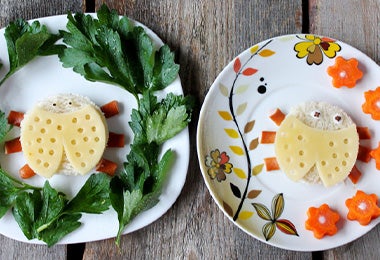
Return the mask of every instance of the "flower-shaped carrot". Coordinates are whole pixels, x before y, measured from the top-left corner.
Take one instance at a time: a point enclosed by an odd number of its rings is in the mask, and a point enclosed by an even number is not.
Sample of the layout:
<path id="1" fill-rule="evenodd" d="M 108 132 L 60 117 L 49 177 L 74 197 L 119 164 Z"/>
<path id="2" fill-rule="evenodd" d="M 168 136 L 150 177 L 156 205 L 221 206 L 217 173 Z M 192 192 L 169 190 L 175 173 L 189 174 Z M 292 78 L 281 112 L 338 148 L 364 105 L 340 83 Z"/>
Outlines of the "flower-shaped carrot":
<path id="1" fill-rule="evenodd" d="M 357 80 L 361 79 L 363 75 L 362 71 L 358 69 L 358 61 L 354 58 L 347 60 L 340 56 L 339 56 L 335 59 L 335 63 L 334 65 L 327 68 L 327 72 L 332 78 L 332 83 L 334 87 L 339 88 L 345 86 L 349 88 L 351 88 L 355 87 Z"/>
<path id="2" fill-rule="evenodd" d="M 376 120 L 380 120 L 380 87 L 378 87 L 374 90 L 371 90 L 364 92 L 365 102 L 362 106 L 362 110 L 363 112 L 371 115 L 372 119 Z"/>
<path id="3" fill-rule="evenodd" d="M 380 143 L 379 141 L 379 146 L 375 149 L 374 149 L 369 153 L 370 155 L 370 157 L 374 158 L 376 163 L 376 167 L 379 171 L 380 169 Z"/>
<path id="4" fill-rule="evenodd" d="M 380 209 L 377 204 L 377 194 L 367 194 L 359 189 L 352 198 L 346 200 L 345 204 L 349 210 L 347 217 L 350 220 L 356 220 L 362 225 L 368 225 L 371 221 L 373 219 L 377 218 L 380 214 Z"/>
<path id="5" fill-rule="evenodd" d="M 337 233 L 338 229 L 336 225 L 341 216 L 336 212 L 330 209 L 330 208 L 327 204 L 323 204 L 318 208 L 314 207 L 310 207 L 307 212 L 308 218 L 305 223 L 305 228 L 308 230 L 313 231 L 315 238 L 320 239 L 327 235 L 331 236 Z"/>

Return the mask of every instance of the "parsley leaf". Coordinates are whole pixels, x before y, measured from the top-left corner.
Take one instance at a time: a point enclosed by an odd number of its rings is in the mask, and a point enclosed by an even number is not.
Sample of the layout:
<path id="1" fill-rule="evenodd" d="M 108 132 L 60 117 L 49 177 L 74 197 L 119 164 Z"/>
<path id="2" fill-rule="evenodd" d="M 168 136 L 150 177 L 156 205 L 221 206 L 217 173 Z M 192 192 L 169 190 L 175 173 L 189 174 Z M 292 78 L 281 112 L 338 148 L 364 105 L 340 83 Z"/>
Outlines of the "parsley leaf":
<path id="1" fill-rule="evenodd" d="M 5 81 L 7 79 L 17 71 L 37 56 L 49 55 L 56 54 L 62 51 L 66 47 L 63 45 L 55 45 L 55 42 L 62 37 L 61 36 L 50 33 L 45 25 L 41 25 L 39 21 L 35 21 L 31 24 L 22 19 L 18 19 L 11 23 L 6 27 L 4 35 L 7 43 L 8 55 L 10 66 L 9 70 L 0 83 L 1 86 Z"/>
<path id="2" fill-rule="evenodd" d="M 3 142 L 6 136 L 12 128 L 12 127 L 8 122 L 7 118 L 4 112 L 0 110 L 0 142 Z"/>

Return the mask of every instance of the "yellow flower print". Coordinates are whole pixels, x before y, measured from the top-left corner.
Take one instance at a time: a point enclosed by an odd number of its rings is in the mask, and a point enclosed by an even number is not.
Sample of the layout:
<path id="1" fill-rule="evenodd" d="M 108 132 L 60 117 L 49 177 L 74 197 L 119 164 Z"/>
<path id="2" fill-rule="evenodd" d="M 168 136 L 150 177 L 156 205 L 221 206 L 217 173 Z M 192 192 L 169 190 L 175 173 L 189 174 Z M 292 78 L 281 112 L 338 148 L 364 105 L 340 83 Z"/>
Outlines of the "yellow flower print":
<path id="1" fill-rule="evenodd" d="M 225 152 L 219 153 L 221 152 L 217 149 L 212 151 L 209 153 L 211 154 L 206 156 L 206 161 L 205 163 L 208 168 L 208 173 L 211 179 L 215 179 L 215 178 L 220 182 L 225 180 L 226 178 L 226 174 L 227 174 L 231 173 L 233 166 L 229 161 L 229 157 Z"/>
<path id="2" fill-rule="evenodd" d="M 306 62 L 310 65 L 314 64 L 318 65 L 322 63 L 323 59 L 323 53 L 329 58 L 333 58 L 337 55 L 335 54 L 341 50 L 340 45 L 335 42 L 335 40 L 325 37 L 321 38 L 317 36 L 313 35 L 305 35 L 305 41 L 300 42 L 294 45 L 294 49 L 297 53 L 297 57 L 301 59 L 307 56 Z"/>

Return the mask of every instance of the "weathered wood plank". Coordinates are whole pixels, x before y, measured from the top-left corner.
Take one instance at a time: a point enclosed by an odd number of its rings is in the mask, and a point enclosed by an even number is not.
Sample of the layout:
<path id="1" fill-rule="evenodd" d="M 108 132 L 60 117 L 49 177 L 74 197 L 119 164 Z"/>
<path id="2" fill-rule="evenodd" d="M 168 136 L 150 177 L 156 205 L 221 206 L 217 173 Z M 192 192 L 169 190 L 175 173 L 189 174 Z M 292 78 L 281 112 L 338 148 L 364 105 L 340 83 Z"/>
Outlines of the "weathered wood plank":
<path id="1" fill-rule="evenodd" d="M 110 8 L 116 8 L 120 14 L 126 15 L 146 25 L 158 34 L 176 53 L 177 60 L 181 66 L 180 76 L 186 93 L 196 96 L 201 104 L 209 87 L 220 72 L 236 55 L 256 43 L 277 35 L 301 32 L 302 1 L 291 1 L 280 4 L 276 1 L 246 1 L 172 0 L 152 1 L 148 0 L 136 1 L 128 0 L 118 1 L 114 0 L 104 1 L 96 0 L 96 9 L 105 1 Z M 311 259 L 311 253 L 290 252 L 269 246 L 252 238 L 236 227 L 225 217 L 211 197 L 202 179 L 197 160 L 195 137 L 199 111 L 196 111 L 190 127 L 191 155 L 187 181 L 180 197 L 173 207 L 159 220 L 144 228 L 122 238 L 120 251 L 115 247 L 113 239 L 86 244 L 84 259 L 97 259 L 101 258 L 112 259 L 238 259 Z"/>
<path id="2" fill-rule="evenodd" d="M 379 48 L 379 37 L 380 33 L 379 22 L 379 18 L 380 6 L 379 1 L 373 0 L 354 1 L 356 0 L 342 1 L 316 0 L 309 1 L 310 19 L 310 32 L 335 38 L 345 42 L 360 50 L 379 63 L 380 59 Z M 378 248 L 380 241 L 380 227 L 376 227 L 370 232 L 361 238 L 345 246 L 324 252 L 324 259 L 353 259 L 353 257 L 369 259 L 380 259 L 380 251 Z"/>
<path id="3" fill-rule="evenodd" d="M 35 0 L 27 1 L 23 0 L 19 1 L 7 0 L 0 0 L 0 27 L 4 27 L 10 22 L 18 18 L 31 19 L 54 15 L 65 14 L 69 11 L 83 11 L 83 5 L 81 0 L 68 1 L 52 0 Z M 62 260 L 66 259 L 67 253 L 67 246 L 59 245 L 49 248 L 44 245 L 35 245 L 18 242 L 0 235 L 0 259 L 47 259 Z"/>

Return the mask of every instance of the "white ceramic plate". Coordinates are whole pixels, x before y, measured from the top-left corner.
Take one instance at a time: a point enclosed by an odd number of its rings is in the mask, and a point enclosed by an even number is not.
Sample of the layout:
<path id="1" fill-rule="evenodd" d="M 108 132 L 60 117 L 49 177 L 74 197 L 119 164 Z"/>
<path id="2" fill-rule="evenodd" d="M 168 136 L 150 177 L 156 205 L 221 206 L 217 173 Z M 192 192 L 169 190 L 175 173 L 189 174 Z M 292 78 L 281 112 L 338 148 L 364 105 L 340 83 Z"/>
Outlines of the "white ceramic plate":
<path id="1" fill-rule="evenodd" d="M 46 97 L 60 93 L 74 93 L 87 96 L 97 104 L 102 105 L 112 100 L 118 100 L 121 106 L 121 113 L 107 120 L 111 131 L 125 134 L 127 143 L 124 149 L 118 149 L 114 148 L 106 150 L 104 157 L 117 162 L 121 165 L 125 161 L 126 155 L 130 149 L 130 144 L 133 139 L 133 134 L 128 124 L 132 110 L 137 104 L 135 98 L 126 91 L 118 87 L 100 83 L 89 82 L 71 70 L 63 68 L 58 57 L 40 57 L 36 59 L 8 79 L 0 89 L 0 109 L 7 114 L 11 110 L 24 112 L 33 107 L 36 102 Z M 170 148 L 176 153 L 176 160 L 169 174 L 158 204 L 152 208 L 138 215 L 125 229 L 125 234 L 139 229 L 153 222 L 165 213 L 172 205 L 180 194 L 186 178 L 189 159 L 189 136 L 187 128 L 178 135 L 164 144 L 163 152 Z M 113 237 L 117 235 L 118 226 L 117 213 L 112 208 L 101 215 L 85 214 L 81 217 L 82 226 L 62 239 L 59 243 L 64 244 L 94 241 Z M 81 177 L 60 176 L 56 175 L 49 180 L 51 185 L 58 190 L 64 192 L 70 197 L 76 194 L 89 176 Z M 0 221 L 0 233 L 8 237 L 25 242 L 36 243 L 43 243 L 36 240 L 27 240 L 9 211 Z M 18 170 L 25 162 L 22 153 L 6 155 L 2 152 L 0 156 L 0 163 L 2 167 L 18 179 Z M 46 25 L 52 32 L 56 32 L 60 29 L 65 29 L 67 20 L 66 15 L 57 16 L 38 19 L 41 23 Z M 0 50 L 2 62 L 4 66 L 0 73 L 2 77 L 9 67 L 6 45 L 4 37 L 4 28 L 0 32 Z M 164 95 L 169 92 L 182 94 L 182 88 L 179 76 L 178 78 L 159 95 Z M 41 177 L 35 176 L 26 182 L 42 187 L 45 180 Z M 163 42 L 150 30 L 144 27 L 159 47 Z M 19 130 L 15 128 L 11 134 L 15 137 L 19 135 Z"/>
<path id="2" fill-rule="evenodd" d="M 348 178 L 342 183 L 330 188 L 325 188 L 320 184 L 311 184 L 290 181 L 281 170 L 267 172 L 264 166 L 264 158 L 275 156 L 273 144 L 259 144 L 261 132 L 265 130 L 276 131 L 278 127 L 268 117 L 276 107 L 287 113 L 291 107 L 306 101 L 322 101 L 337 105 L 345 110 L 359 126 L 368 126 L 372 135 L 371 140 L 361 140 L 359 144 L 372 149 L 376 148 L 380 138 L 379 123 L 363 112 L 361 108 L 364 101 L 364 91 L 376 89 L 380 84 L 380 71 L 378 66 L 364 54 L 342 42 L 322 37 L 299 35 L 287 35 L 262 42 L 245 51 L 228 64 L 212 85 L 202 107 L 198 126 L 197 139 L 198 154 L 203 177 L 210 192 L 218 205 L 229 219 L 247 233 L 260 240 L 277 247 L 293 250 L 306 251 L 322 250 L 339 246 L 349 242 L 365 234 L 379 222 L 379 217 L 366 226 L 361 226 L 355 221 L 349 221 L 346 217 L 348 210 L 345 205 L 345 200 L 352 197 L 358 189 L 379 195 L 380 172 L 376 170 L 374 159 L 367 164 L 357 160 L 356 165 L 363 174 L 356 186 Z M 324 202 L 340 214 L 341 218 L 337 225 L 339 230 L 337 234 L 319 239 L 314 238 L 313 233 L 303 228 L 307 217 L 307 209 L 312 206 L 317 208 Z M 337 56 L 347 59 L 356 58 L 364 75 L 354 88 L 333 88 L 332 79 L 327 73 L 327 68 L 333 65 Z M 264 205 L 273 216 L 272 202 L 283 200 L 283 208 L 277 220 L 282 220 L 288 227 L 293 226 L 288 234 L 281 232 L 281 222 L 274 225 L 260 217 L 253 205 L 257 203 Z M 270 235 L 271 226 L 274 230 L 274 234 Z"/>

